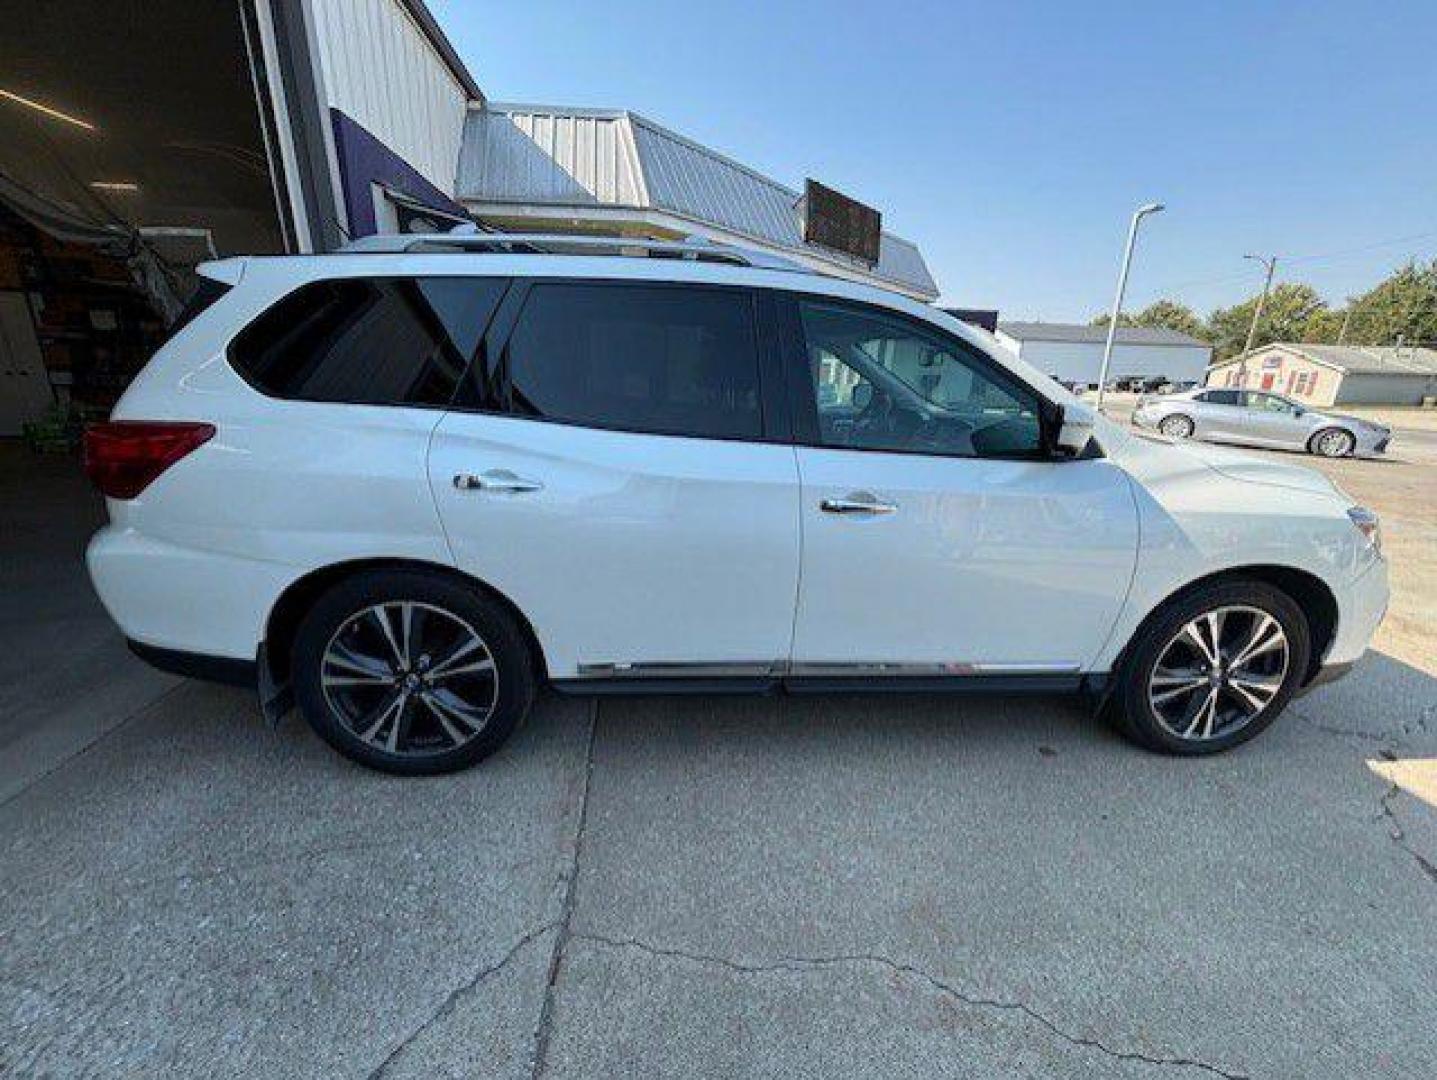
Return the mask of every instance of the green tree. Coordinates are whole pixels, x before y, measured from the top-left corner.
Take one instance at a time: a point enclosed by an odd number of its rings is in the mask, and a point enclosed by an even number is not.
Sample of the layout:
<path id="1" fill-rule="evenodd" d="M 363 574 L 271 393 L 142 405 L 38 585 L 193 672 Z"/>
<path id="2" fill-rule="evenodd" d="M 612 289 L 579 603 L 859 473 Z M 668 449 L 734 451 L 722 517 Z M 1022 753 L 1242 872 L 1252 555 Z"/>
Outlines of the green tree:
<path id="1" fill-rule="evenodd" d="M 1264 307 L 1254 340 L 1254 348 L 1276 341 L 1304 342 L 1310 325 L 1316 328 L 1326 328 L 1327 305 L 1312 287 L 1304 283 L 1284 282 L 1273 287 Z M 1217 359 L 1221 359 L 1237 355 L 1242 351 L 1259 297 L 1255 296 L 1230 308 L 1215 310 L 1208 319 L 1209 339 L 1214 345 Z"/>
<path id="2" fill-rule="evenodd" d="M 1437 344 L 1437 258 L 1428 263 L 1413 261 L 1398 269 L 1369 291 L 1350 300 L 1347 311 L 1350 316 L 1345 342 L 1353 344 L 1388 345 L 1401 341 L 1410 344 Z"/>
<path id="3" fill-rule="evenodd" d="M 1185 305 L 1169 299 L 1159 299 L 1137 313 L 1124 313 L 1119 316 L 1119 327 L 1147 327 L 1168 329 L 1202 339 L 1207 340 L 1207 329 L 1197 315 Z M 1091 325 L 1107 326 L 1110 318 L 1108 314 L 1100 314 L 1093 319 Z"/>

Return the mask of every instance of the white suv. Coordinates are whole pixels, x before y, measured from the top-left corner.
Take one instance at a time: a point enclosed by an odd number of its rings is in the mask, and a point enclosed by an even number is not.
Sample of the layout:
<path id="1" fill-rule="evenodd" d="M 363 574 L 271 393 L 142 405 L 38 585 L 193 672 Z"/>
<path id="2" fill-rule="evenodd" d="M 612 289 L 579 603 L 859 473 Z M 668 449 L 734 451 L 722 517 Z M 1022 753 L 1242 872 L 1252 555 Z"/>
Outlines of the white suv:
<path id="1" fill-rule="evenodd" d="M 1388 594 L 1376 519 L 1313 471 L 1125 433 L 983 335 L 930 306 L 716 245 L 522 237 L 378 237 L 331 256 L 232 259 L 210 265 L 190 318 L 87 440 L 88 471 L 109 500 L 110 523 L 90 542 L 88 564 L 100 597 L 139 655 L 163 668 L 257 685 L 265 713 L 277 718 L 294 700 L 320 735 L 352 759 L 396 773 L 432 773 L 468 766 L 494 751 L 523 718 L 541 682 L 566 692 L 934 690 L 1087 691 L 1145 746 L 1180 754 L 1216 752 L 1254 736 L 1305 686 L 1350 668 L 1379 624 Z"/>

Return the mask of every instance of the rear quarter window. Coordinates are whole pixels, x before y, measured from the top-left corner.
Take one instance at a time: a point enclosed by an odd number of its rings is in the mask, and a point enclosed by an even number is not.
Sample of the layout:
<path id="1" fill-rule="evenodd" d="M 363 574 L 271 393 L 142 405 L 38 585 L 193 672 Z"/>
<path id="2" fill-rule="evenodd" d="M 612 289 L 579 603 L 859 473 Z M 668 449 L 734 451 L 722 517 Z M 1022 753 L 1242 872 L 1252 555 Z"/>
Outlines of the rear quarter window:
<path id="1" fill-rule="evenodd" d="M 231 363 L 247 382 L 269 396 L 294 400 L 385 405 L 444 406 L 452 399 L 507 283 L 504 279 L 426 277 L 422 278 L 347 278 L 311 282 L 280 299 L 237 335 L 228 351 Z"/>

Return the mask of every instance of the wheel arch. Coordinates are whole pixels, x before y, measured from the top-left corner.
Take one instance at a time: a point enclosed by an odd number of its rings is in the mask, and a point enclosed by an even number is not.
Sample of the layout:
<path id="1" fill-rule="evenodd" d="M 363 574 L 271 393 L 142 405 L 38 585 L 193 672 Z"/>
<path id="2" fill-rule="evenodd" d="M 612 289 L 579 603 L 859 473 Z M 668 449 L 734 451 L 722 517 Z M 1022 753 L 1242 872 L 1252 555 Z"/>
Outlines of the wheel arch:
<path id="1" fill-rule="evenodd" d="M 1306 441 L 1305 448 L 1308 452 L 1316 453 L 1316 444 L 1319 438 L 1326 433 L 1333 431 L 1339 431 L 1348 435 L 1352 440 L 1354 453 L 1360 441 L 1359 433 L 1349 424 L 1335 420 L 1323 423 L 1311 432 Z"/>
<path id="2" fill-rule="evenodd" d="M 1174 406 L 1171 410 L 1163 415 L 1157 422 L 1157 426 L 1173 418 L 1186 420 L 1190 427 L 1190 434 L 1196 435 L 1198 427 L 1197 417 L 1194 412 L 1186 410 L 1180 406 Z"/>
<path id="3" fill-rule="evenodd" d="M 1278 589 L 1290 597 L 1299 607 L 1307 620 L 1311 646 L 1307 670 L 1302 678 L 1304 686 L 1316 675 L 1329 648 L 1335 638 L 1338 620 L 1338 603 L 1332 589 L 1317 575 L 1295 567 L 1272 564 L 1252 564 L 1222 569 L 1192 580 L 1174 589 L 1151 607 L 1129 637 L 1113 668 L 1120 669 L 1135 644 L 1157 616 L 1170 605 L 1193 591 L 1213 585 L 1243 581 L 1257 581 Z"/>
<path id="4" fill-rule="evenodd" d="M 362 573 L 385 570 L 406 570 L 423 572 L 447 578 L 480 592 L 506 609 L 521 629 L 531 654 L 535 671 L 541 679 L 548 679 L 546 660 L 537 633 L 527 616 L 508 596 L 490 584 L 450 566 L 420 560 L 397 558 L 371 558 L 344 561 L 315 569 L 290 583 L 275 601 L 267 617 L 263 642 L 266 660 L 274 682 L 278 685 L 288 684 L 291 673 L 291 655 L 298 628 L 305 615 L 322 595 L 342 581 Z"/>

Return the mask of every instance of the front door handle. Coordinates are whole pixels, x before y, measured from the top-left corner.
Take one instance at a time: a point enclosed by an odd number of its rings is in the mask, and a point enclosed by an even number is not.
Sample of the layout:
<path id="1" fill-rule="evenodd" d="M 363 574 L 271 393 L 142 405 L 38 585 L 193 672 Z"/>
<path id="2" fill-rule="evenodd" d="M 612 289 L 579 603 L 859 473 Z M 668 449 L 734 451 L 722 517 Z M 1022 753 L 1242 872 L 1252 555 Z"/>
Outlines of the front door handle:
<path id="1" fill-rule="evenodd" d="M 867 492 L 854 492 L 842 498 L 823 498 L 819 505 L 821 510 L 827 513 L 853 515 L 883 515 L 895 513 L 898 508 L 896 504 L 884 501 Z"/>
<path id="2" fill-rule="evenodd" d="M 456 474 L 453 479 L 454 488 L 461 490 L 479 490 L 497 493 L 519 494 L 541 491 L 544 486 L 541 482 L 521 477 L 506 469 L 494 469 L 478 475 L 466 473 Z"/>

